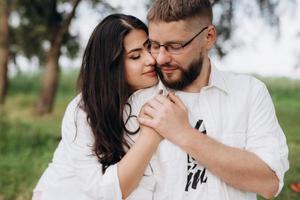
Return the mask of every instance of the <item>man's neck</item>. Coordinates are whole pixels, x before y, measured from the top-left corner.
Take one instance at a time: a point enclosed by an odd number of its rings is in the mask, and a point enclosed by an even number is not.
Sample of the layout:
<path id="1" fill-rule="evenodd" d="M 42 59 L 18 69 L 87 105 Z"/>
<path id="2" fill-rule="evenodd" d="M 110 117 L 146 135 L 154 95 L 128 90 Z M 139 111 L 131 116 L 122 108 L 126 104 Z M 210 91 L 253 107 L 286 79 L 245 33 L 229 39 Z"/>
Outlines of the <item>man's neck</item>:
<path id="1" fill-rule="evenodd" d="M 211 66 L 210 59 L 208 57 L 203 60 L 203 62 L 202 69 L 199 75 L 189 86 L 186 87 L 181 91 L 186 92 L 195 93 L 200 92 L 200 90 L 204 87 L 208 85 L 210 75 L 211 71 Z"/>

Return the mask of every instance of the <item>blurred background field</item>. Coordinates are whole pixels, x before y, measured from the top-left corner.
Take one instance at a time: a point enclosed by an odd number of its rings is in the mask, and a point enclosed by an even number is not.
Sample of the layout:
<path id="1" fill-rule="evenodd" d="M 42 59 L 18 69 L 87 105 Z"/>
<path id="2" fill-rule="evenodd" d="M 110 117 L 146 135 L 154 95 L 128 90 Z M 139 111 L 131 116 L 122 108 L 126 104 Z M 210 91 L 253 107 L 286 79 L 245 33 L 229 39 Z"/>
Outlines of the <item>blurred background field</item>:
<path id="1" fill-rule="evenodd" d="M 62 117 L 66 106 L 75 94 L 75 82 L 76 72 L 70 72 L 70 73 L 62 75 L 55 103 L 55 108 L 51 115 L 40 116 L 33 114 L 33 106 L 36 102 L 37 95 L 40 89 L 37 83 L 41 80 L 39 75 L 29 76 L 20 75 L 13 78 L 12 83 L 9 87 L 6 105 L 1 111 L 0 120 L 0 128 L 1 132 L 0 137 L 0 199 L 10 200 L 23 199 L 31 199 L 31 192 L 39 177 L 51 159 L 55 148 L 60 140 L 60 126 Z"/>
<path id="2" fill-rule="evenodd" d="M 61 76 L 59 87 L 53 113 L 51 115 L 39 116 L 34 115 L 32 111 L 33 106 L 37 100 L 37 95 L 40 88 L 38 84 L 40 77 L 39 75 L 31 76 L 26 76 L 22 75 L 14 77 L 9 88 L 6 104 L 1 111 L 0 120 L 0 200 L 27 200 L 31 199 L 32 190 L 41 174 L 51 160 L 54 151 L 60 139 L 60 126 L 64 111 L 69 101 L 73 98 L 76 93 L 75 87 L 76 83 L 77 71 L 72 72 L 64 73 Z M 300 127 L 299 123 L 300 115 L 300 80 L 293 80 L 285 78 L 260 78 L 266 83 L 271 94 L 275 105 L 279 121 L 287 137 L 290 153 L 290 169 L 286 175 L 285 186 L 281 194 L 275 199 L 288 200 L 300 199 L 299 194 L 293 193 L 288 187 L 291 182 L 300 180 Z"/>

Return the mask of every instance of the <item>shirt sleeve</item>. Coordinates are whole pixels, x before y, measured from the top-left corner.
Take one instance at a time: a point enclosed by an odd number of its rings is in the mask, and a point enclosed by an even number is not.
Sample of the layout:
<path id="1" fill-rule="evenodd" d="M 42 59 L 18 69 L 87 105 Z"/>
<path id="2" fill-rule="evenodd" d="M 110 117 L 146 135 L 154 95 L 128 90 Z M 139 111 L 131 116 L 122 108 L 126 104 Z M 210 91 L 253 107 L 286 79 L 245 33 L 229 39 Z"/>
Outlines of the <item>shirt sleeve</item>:
<path id="1" fill-rule="evenodd" d="M 88 196 L 92 199 L 103 200 L 118 199 L 122 200 L 122 196 L 117 172 L 117 164 L 111 166 L 107 168 L 104 174 L 102 172 L 102 165 L 98 161 L 97 157 L 93 154 L 94 137 L 91 129 L 87 121 L 86 114 L 77 104 L 71 103 L 66 110 L 62 125 L 62 140 L 61 142 L 72 163 L 81 190 Z"/>
<path id="2" fill-rule="evenodd" d="M 278 122 L 275 112 L 274 106 L 270 95 L 266 87 L 261 81 L 255 80 L 252 90 L 249 97 L 250 101 L 250 108 L 248 128 L 247 132 L 246 149 L 249 151 L 254 153 L 268 165 L 276 174 L 279 180 L 279 188 L 276 196 L 279 194 L 284 184 L 284 176 L 285 172 L 289 169 L 288 154 L 288 149 L 285 136 Z"/>

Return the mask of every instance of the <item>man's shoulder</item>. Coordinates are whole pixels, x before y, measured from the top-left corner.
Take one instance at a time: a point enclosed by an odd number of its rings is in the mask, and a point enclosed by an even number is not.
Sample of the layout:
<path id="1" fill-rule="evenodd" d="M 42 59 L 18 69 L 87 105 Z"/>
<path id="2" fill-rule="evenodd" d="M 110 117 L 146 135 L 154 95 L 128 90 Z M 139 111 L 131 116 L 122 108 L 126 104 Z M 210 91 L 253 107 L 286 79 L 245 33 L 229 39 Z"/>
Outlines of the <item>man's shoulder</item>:
<path id="1" fill-rule="evenodd" d="M 230 91 L 234 90 L 235 91 L 243 89 L 243 90 L 248 89 L 257 89 L 263 87 L 265 87 L 265 84 L 260 80 L 252 75 L 245 74 L 239 73 L 230 72 L 220 71 L 224 79 L 225 83 L 227 87 Z"/>

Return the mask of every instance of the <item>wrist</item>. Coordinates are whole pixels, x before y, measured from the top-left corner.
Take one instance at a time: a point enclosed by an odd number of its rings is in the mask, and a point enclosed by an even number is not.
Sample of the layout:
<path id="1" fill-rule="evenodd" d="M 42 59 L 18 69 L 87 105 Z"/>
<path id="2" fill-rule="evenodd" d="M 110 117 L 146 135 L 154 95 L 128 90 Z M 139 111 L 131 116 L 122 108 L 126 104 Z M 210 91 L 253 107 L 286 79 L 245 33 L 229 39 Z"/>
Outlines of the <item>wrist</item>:
<path id="1" fill-rule="evenodd" d="M 199 133 L 200 132 L 192 127 L 189 127 L 184 133 L 183 131 L 182 137 L 178 140 L 177 145 L 183 149 L 184 149 L 189 146 L 190 146 L 190 145 L 196 138 Z"/>
<path id="2" fill-rule="evenodd" d="M 190 139 L 191 133 L 192 133 L 196 130 L 190 126 L 187 126 L 180 131 L 177 131 L 181 134 L 177 134 L 177 136 L 171 139 L 171 137 L 169 140 L 181 147 L 185 145 L 187 142 L 188 144 L 189 137 Z"/>
<path id="3" fill-rule="evenodd" d="M 160 142 L 163 138 L 162 136 L 158 134 L 155 130 L 149 127 L 142 127 L 140 132 L 139 139 L 140 137 L 143 141 L 144 140 L 154 143 L 160 143 Z"/>

